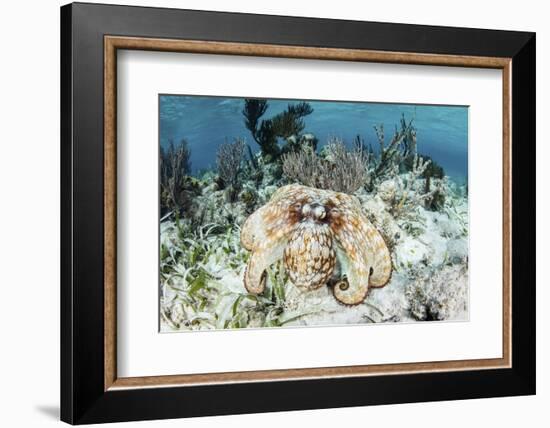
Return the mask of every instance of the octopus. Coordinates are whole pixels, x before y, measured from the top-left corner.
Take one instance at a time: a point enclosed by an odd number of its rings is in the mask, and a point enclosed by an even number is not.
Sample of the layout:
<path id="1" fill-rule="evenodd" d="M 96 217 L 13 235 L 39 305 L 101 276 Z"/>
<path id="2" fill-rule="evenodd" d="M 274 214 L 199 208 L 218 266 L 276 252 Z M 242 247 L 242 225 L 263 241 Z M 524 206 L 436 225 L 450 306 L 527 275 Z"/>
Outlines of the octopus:
<path id="1" fill-rule="evenodd" d="M 357 198 L 347 194 L 294 184 L 280 187 L 267 203 L 258 209 L 247 218 L 241 230 L 241 245 L 251 252 L 244 276 L 244 284 L 247 292 L 258 295 L 264 291 L 266 284 L 267 268 L 282 259 L 290 280 L 296 287 L 306 290 L 314 290 L 324 286 L 331 286 L 335 299 L 346 305 L 357 305 L 365 300 L 370 287 L 383 287 L 391 279 L 392 265 L 390 252 L 382 236 L 367 218 Z"/>

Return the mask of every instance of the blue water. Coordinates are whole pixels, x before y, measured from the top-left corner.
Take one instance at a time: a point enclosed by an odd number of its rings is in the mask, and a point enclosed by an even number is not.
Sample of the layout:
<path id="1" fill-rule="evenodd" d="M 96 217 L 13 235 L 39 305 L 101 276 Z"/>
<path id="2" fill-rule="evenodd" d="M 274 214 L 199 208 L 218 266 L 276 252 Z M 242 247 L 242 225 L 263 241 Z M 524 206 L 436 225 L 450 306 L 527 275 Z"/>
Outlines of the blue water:
<path id="1" fill-rule="evenodd" d="M 413 116 L 417 132 L 417 149 L 419 153 L 429 155 L 443 167 L 446 174 L 461 182 L 467 178 L 468 158 L 468 108 L 464 106 L 449 106 L 321 101 L 308 101 L 314 109 L 313 113 L 304 118 L 306 126 L 303 133 L 313 133 L 318 139 L 321 148 L 330 136 L 340 137 L 350 144 L 357 134 L 376 149 L 378 142 L 373 126 L 383 124 L 387 142 L 389 142 L 395 128 L 398 124 L 403 113 L 408 121 Z M 166 147 L 171 139 L 177 142 L 183 138 L 187 140 L 192 153 L 191 160 L 193 172 L 214 167 L 216 151 L 220 144 L 238 137 L 243 137 L 254 151 L 258 151 L 258 147 L 245 127 L 242 112 L 244 102 L 242 98 L 166 95 L 160 95 L 160 144 Z M 302 100 L 288 100 L 270 99 L 268 108 L 263 118 L 269 118 L 285 110 L 287 105 Z"/>

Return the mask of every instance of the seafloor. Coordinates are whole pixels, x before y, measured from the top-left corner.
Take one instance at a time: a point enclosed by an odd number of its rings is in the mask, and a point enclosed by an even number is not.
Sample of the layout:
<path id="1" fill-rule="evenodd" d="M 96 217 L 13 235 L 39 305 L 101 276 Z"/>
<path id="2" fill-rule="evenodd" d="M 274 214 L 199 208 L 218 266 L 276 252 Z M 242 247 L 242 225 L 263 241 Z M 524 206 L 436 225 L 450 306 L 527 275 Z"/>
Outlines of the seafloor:
<path id="1" fill-rule="evenodd" d="M 394 166 L 375 176 L 371 167 L 369 181 L 352 192 L 359 200 L 366 215 L 383 236 L 390 249 L 393 266 L 391 281 L 384 287 L 370 290 L 364 302 L 355 306 L 344 306 L 335 299 L 329 285 L 314 291 L 304 291 L 295 287 L 289 280 L 282 263 L 276 263 L 268 269 L 266 290 L 260 295 L 248 294 L 242 282 L 249 253 L 240 245 L 240 228 L 249 215 L 268 201 L 270 197 L 281 185 L 302 180 L 286 168 L 259 153 L 246 158 L 241 147 L 239 162 L 239 181 L 231 184 L 220 179 L 218 171 L 205 171 L 198 177 L 181 177 L 182 185 L 178 195 L 179 206 L 170 208 L 169 203 L 163 210 L 160 227 L 160 308 L 162 332 L 235 328 L 245 328 L 429 321 L 460 321 L 468 319 L 468 203 L 467 186 L 457 184 L 447 176 L 425 176 L 426 168 L 415 153 L 411 166 L 403 169 L 403 156 L 392 161 Z M 379 165 L 383 159 L 383 146 L 377 158 L 367 162 L 366 167 Z M 324 153 L 324 157 L 330 161 L 330 154 Z"/>

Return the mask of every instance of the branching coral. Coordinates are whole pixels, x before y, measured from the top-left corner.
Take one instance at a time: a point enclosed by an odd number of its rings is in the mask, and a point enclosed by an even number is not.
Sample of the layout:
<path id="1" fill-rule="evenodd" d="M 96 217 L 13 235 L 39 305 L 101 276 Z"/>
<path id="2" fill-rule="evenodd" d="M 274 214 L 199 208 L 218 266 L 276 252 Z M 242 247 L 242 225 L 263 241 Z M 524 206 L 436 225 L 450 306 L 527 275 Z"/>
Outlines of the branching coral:
<path id="1" fill-rule="evenodd" d="M 426 189 L 425 185 L 421 179 L 422 176 L 430 164 L 430 160 L 426 160 L 420 156 L 414 155 L 412 163 L 412 169 L 406 174 L 399 174 L 398 165 L 394 165 L 393 169 L 390 173 L 390 178 L 379 185 L 378 189 L 378 193 L 383 200 L 389 204 L 390 213 L 396 218 L 403 216 L 421 206 L 425 205 L 426 201 L 431 201 L 435 196 L 437 192 L 444 192 L 443 188 L 445 181 L 440 179 L 438 184 L 431 189 Z"/>
<path id="2" fill-rule="evenodd" d="M 251 133 L 254 140 L 260 147 L 263 156 L 268 157 L 272 160 L 277 159 L 282 152 L 278 144 L 278 138 L 287 139 L 293 136 L 298 139 L 305 126 L 304 117 L 312 113 L 313 109 L 310 104 L 303 102 L 288 105 L 286 110 L 269 119 L 261 119 L 269 106 L 265 99 L 245 99 L 245 104 L 242 113 L 245 119 L 244 122 L 246 127 Z"/>
<path id="3" fill-rule="evenodd" d="M 324 157 L 318 156 L 311 148 L 305 148 L 298 152 L 293 152 L 283 155 L 283 174 L 290 180 L 312 187 L 351 194 L 367 183 L 372 172 L 369 168 L 369 154 L 361 145 L 352 150 L 348 150 L 342 140 L 333 137 L 324 149 Z"/>
<path id="4" fill-rule="evenodd" d="M 170 140 L 167 150 L 160 146 L 160 167 L 161 205 L 162 211 L 175 210 L 181 210 L 184 204 L 185 192 L 185 178 L 190 173 L 191 167 L 190 159 L 191 153 L 186 140 L 182 139 L 179 145 L 174 145 L 173 140 Z"/>
<path id="5" fill-rule="evenodd" d="M 385 136 L 383 124 L 374 127 L 377 136 L 379 147 L 379 154 L 378 158 L 374 160 L 374 169 L 373 174 L 375 179 L 379 179 L 387 175 L 391 172 L 395 165 L 399 165 L 407 159 L 416 154 L 416 132 L 412 120 L 407 122 L 403 116 L 400 123 L 401 129 L 396 129 L 389 144 L 385 144 Z"/>
<path id="6" fill-rule="evenodd" d="M 367 187 L 370 192 L 375 191 L 384 199 L 391 204 L 391 213 L 397 217 L 410 213 L 415 207 L 422 206 L 431 210 L 436 210 L 441 208 L 445 202 L 446 186 L 445 174 L 443 168 L 429 156 L 419 155 L 417 151 L 416 129 L 413 124 L 414 118 L 407 121 L 403 115 L 400 121 L 400 126 L 396 128 L 390 143 L 386 145 L 383 124 L 374 127 L 378 139 L 379 147 L 378 156 L 371 156 L 372 164 L 372 172 Z M 421 184 L 418 179 L 424 179 Z"/>
<path id="7" fill-rule="evenodd" d="M 282 152 L 286 153 L 298 151 L 305 149 L 310 149 L 316 152 L 318 140 L 313 134 L 307 133 L 300 136 L 299 137 L 293 134 L 285 139 L 286 143 L 282 148 Z"/>
<path id="8" fill-rule="evenodd" d="M 320 187 L 319 177 L 320 163 L 319 157 L 317 155 L 313 150 L 305 149 L 298 152 L 289 153 L 282 156 L 282 161 L 283 175 L 288 179 L 310 187 Z"/>
<path id="9" fill-rule="evenodd" d="M 423 159 L 430 162 L 422 175 L 425 181 L 424 189 L 424 193 L 429 195 L 424 202 L 425 207 L 433 211 L 440 209 L 443 205 L 445 201 L 446 187 L 446 180 L 444 180 L 445 174 L 443 168 L 429 156 L 422 155 Z M 432 182 L 435 178 L 435 185 L 432 186 Z"/>
<path id="10" fill-rule="evenodd" d="M 304 117 L 312 113 L 313 111 L 312 107 L 307 102 L 301 102 L 295 105 L 289 104 L 286 110 L 275 116 L 271 119 L 273 127 L 276 131 L 276 135 L 284 139 L 294 135 L 296 136 L 301 134 L 305 127 Z"/>
<path id="11" fill-rule="evenodd" d="M 352 150 L 348 150 L 342 140 L 335 137 L 332 137 L 325 147 L 325 164 L 326 172 L 323 176 L 325 188 L 329 188 L 335 191 L 347 193 L 352 193 L 370 181 L 373 169 L 369 168 L 371 156 L 363 145 L 357 144 Z"/>
<path id="12" fill-rule="evenodd" d="M 240 188 L 239 175 L 246 145 L 244 139 L 235 139 L 234 143 L 225 143 L 219 146 L 216 157 L 216 162 L 219 176 L 227 188 L 227 193 L 229 201 L 233 203 Z"/>
<path id="13" fill-rule="evenodd" d="M 276 136 L 273 127 L 272 121 L 268 120 L 261 120 L 268 107 L 267 99 L 245 99 L 245 104 L 242 113 L 245 119 L 244 122 L 246 127 L 250 132 L 255 142 L 259 145 L 263 155 L 275 157 L 279 155 L 279 149 Z"/>

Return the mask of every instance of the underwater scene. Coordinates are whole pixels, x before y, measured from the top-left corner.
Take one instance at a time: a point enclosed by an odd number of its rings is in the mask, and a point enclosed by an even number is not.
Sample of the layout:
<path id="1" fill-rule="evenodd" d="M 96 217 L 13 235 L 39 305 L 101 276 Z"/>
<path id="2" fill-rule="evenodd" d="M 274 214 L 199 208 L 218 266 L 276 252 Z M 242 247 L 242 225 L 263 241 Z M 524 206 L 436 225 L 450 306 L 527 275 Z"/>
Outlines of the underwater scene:
<path id="1" fill-rule="evenodd" d="M 425 105 L 290 99 L 271 99 L 159 94 L 159 193 L 160 215 L 159 266 L 160 296 L 160 332 L 224 329 L 468 320 L 468 106 Z"/>

